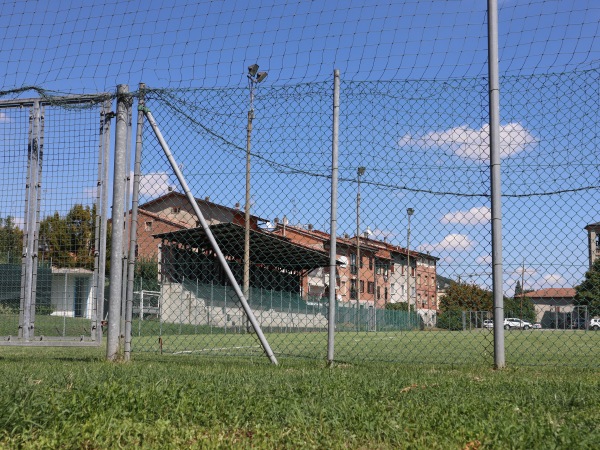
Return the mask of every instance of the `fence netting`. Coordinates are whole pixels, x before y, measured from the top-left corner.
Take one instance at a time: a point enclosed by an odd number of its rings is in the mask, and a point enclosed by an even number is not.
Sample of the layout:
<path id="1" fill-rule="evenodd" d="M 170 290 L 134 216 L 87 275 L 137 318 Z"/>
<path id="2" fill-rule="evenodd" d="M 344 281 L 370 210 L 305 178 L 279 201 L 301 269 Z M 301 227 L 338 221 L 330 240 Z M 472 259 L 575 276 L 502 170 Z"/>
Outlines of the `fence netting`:
<path id="1" fill-rule="evenodd" d="M 339 175 L 337 206 L 337 270 L 335 291 L 336 357 L 342 360 L 379 360 L 454 363 L 493 361 L 493 322 L 490 182 L 489 175 L 487 79 L 477 78 L 445 81 L 342 82 L 340 92 Z M 250 104 L 249 89 L 151 89 L 143 94 L 240 286 L 244 284 L 245 180 L 250 173 L 250 268 L 248 301 L 276 354 L 323 358 L 326 352 L 330 289 L 328 260 L 331 237 L 332 113 L 333 82 L 283 87 L 258 86 Z M 593 223 L 598 180 L 596 118 L 588 114 L 597 108 L 597 70 L 572 73 L 504 78 L 501 128 L 505 319 L 507 361 L 526 363 L 581 363 L 581 355 L 596 347 L 597 333 L 593 333 L 594 303 L 577 301 L 575 289 L 589 268 L 586 225 Z M 243 354 L 262 353 L 235 294 L 160 147 L 147 126 L 141 167 L 137 262 L 150 275 L 136 282 L 150 284 L 158 305 L 135 326 L 134 351 Z M 250 105 L 254 113 L 250 137 L 247 124 Z M 251 166 L 245 170 L 249 139 Z"/>
<path id="2" fill-rule="evenodd" d="M 103 310 L 106 236 L 106 206 L 101 202 L 108 188 L 108 141 L 103 131 L 109 95 L 0 101 L 0 114 L 2 125 L 2 158 L 0 236 L 0 333 L 2 344 L 36 342 L 40 344 L 53 341 L 69 340 L 73 342 L 92 341 L 101 342 L 100 324 Z"/>
<path id="3" fill-rule="evenodd" d="M 494 364 L 494 324 L 503 324 L 507 364 L 598 365 L 600 344 L 600 220 L 597 210 L 599 192 L 600 4 L 594 0 L 534 0 L 489 2 L 404 0 L 301 2 L 259 0 L 253 3 L 177 0 L 146 3 L 109 0 L 68 5 L 57 2 L 2 2 L 0 21 L 0 161 L 0 336 L 23 341 L 82 337 L 99 342 L 107 317 L 110 268 L 121 267 L 126 277 L 134 258 L 133 279 L 123 279 L 122 295 L 118 299 L 121 343 L 130 323 L 133 353 L 262 356 L 261 332 L 278 357 L 327 358 L 329 323 L 335 323 L 335 361 L 380 361 L 435 364 Z M 502 270 L 503 318 L 495 322 L 492 289 L 492 219 L 490 165 L 490 38 L 496 36 L 499 48 L 499 142 L 501 177 Z M 135 117 L 127 135 L 126 174 L 114 174 L 119 158 L 109 159 L 110 124 L 129 122 L 118 115 L 117 94 L 71 101 L 74 94 L 115 90 L 116 85 L 127 85 L 126 96 L 145 118 L 141 136 L 135 136 Z M 195 198 L 192 205 L 146 118 L 150 110 Z M 108 198 L 127 179 L 125 217 L 110 217 Z M 122 261 L 110 261 L 111 228 L 124 227 Z M 488 8 L 497 3 L 498 35 L 493 35 Z M 339 109 L 334 109 L 335 69 L 340 70 Z M 257 331 L 240 301 L 240 289 L 256 319 Z M 134 165 L 138 141 L 142 147 L 139 174 Z M 196 207 L 209 224 L 209 233 L 195 214 Z M 334 113 L 339 112 L 339 134 L 334 134 Z M 329 256 L 335 236 L 334 274 Z"/>

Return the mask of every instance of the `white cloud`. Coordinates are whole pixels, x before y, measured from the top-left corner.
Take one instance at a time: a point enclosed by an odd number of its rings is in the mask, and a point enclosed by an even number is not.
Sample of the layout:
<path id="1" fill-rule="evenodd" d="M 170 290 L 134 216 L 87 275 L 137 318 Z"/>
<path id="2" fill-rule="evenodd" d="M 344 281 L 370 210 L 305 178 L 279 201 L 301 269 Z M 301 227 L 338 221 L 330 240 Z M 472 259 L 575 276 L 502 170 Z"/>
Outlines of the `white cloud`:
<path id="1" fill-rule="evenodd" d="M 466 211 L 451 212 L 444 215 L 440 221 L 443 224 L 455 224 L 470 225 L 485 224 L 489 222 L 491 218 L 491 210 L 487 207 L 474 207 Z"/>
<path id="2" fill-rule="evenodd" d="M 492 263 L 492 255 L 487 255 L 483 256 L 480 256 L 476 258 L 475 262 L 480 265 L 491 265 Z"/>
<path id="3" fill-rule="evenodd" d="M 437 243 L 431 244 L 424 244 L 418 247 L 421 251 L 438 252 L 463 251 L 467 251 L 472 249 L 476 243 L 468 238 L 470 237 L 460 234 L 449 234 L 441 241 Z"/>
<path id="4" fill-rule="evenodd" d="M 0 112 L 0 123 L 10 123 L 11 121 L 10 117 L 5 113 L 4 112 Z"/>
<path id="5" fill-rule="evenodd" d="M 562 287 L 560 288 L 567 286 L 567 282 L 565 278 L 559 274 L 547 274 L 542 277 L 543 283 L 543 287 Z"/>
<path id="6" fill-rule="evenodd" d="M 415 146 L 424 149 L 431 147 L 446 148 L 450 149 L 456 156 L 474 161 L 485 162 L 489 160 L 489 125 L 485 124 L 480 129 L 475 129 L 465 126 L 461 126 L 441 131 L 435 131 L 419 136 L 408 134 L 400 138 L 399 143 L 400 147 L 407 146 Z M 511 123 L 500 126 L 500 158 L 506 158 L 522 152 L 535 145 L 536 141 L 533 135 L 519 123 Z"/>
<path id="7" fill-rule="evenodd" d="M 148 197 L 152 198 L 161 196 L 169 192 L 169 175 L 164 172 L 156 172 L 142 175 L 141 174 L 139 190 L 140 196 Z"/>

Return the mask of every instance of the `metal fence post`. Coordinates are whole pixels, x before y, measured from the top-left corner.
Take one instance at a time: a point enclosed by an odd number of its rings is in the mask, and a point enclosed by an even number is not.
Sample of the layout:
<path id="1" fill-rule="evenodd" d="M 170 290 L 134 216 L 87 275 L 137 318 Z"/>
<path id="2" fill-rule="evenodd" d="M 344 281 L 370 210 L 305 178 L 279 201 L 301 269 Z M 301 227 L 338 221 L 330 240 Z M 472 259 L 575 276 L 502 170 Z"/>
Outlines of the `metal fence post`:
<path id="1" fill-rule="evenodd" d="M 336 310 L 337 264 L 336 265 L 337 241 L 336 237 L 337 229 L 337 202 L 338 174 L 339 170 L 338 159 L 339 126 L 340 92 L 340 72 L 337 68 L 334 72 L 333 118 L 332 155 L 331 205 L 330 220 L 330 258 L 329 273 L 328 340 L 327 360 L 329 365 L 333 365 L 334 357 L 335 319 Z"/>
<path id="2" fill-rule="evenodd" d="M 502 225 L 501 202 L 501 184 L 499 114 L 499 78 L 498 55 L 498 9 L 497 0 L 488 0 L 488 59 L 489 81 L 490 157 L 491 197 L 492 256 L 493 276 L 494 325 L 494 366 L 499 369 L 505 367 L 505 354 L 503 321 L 504 317 L 502 254 Z"/>
<path id="3" fill-rule="evenodd" d="M 115 144 L 113 192 L 112 219 L 111 255 L 108 326 L 107 337 L 107 349 L 106 356 L 107 360 L 114 361 L 118 358 L 120 325 L 121 301 L 123 270 L 122 260 L 123 254 L 123 247 L 124 227 L 122 226 L 125 209 L 125 174 L 127 166 L 126 156 L 127 150 L 128 105 L 130 101 L 128 94 L 129 90 L 127 85 L 118 85 L 117 90 L 117 102 Z"/>
<path id="4" fill-rule="evenodd" d="M 139 86 L 138 109 L 136 133 L 136 144 L 134 164 L 134 175 L 132 195 L 132 203 L 129 228 L 130 226 L 130 231 L 128 255 L 127 288 L 126 297 L 125 320 L 125 337 L 124 354 L 125 360 L 130 360 L 131 356 L 132 324 L 134 287 L 135 269 L 136 258 L 138 214 L 139 192 L 139 187 L 141 175 L 141 161 L 143 141 L 143 127 L 144 115 L 143 111 L 144 103 L 144 94 L 145 84 L 140 82 Z"/>

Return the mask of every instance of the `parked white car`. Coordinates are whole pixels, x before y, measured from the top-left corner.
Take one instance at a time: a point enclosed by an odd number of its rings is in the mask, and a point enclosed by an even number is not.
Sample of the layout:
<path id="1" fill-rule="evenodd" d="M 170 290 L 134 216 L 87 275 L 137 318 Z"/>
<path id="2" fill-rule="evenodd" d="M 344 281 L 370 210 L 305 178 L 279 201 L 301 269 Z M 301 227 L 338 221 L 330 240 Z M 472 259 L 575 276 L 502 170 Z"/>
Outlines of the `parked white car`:
<path id="1" fill-rule="evenodd" d="M 595 319 L 591 319 L 589 323 L 589 329 L 596 331 L 600 330 L 600 318 L 593 318 Z"/>
<path id="2" fill-rule="evenodd" d="M 532 324 L 529 322 L 516 318 L 505 318 L 504 321 L 504 329 L 508 330 L 513 329 L 522 329 L 527 330 L 532 328 Z"/>
<path id="3" fill-rule="evenodd" d="M 494 324 L 493 320 L 484 320 L 483 323 L 483 328 L 487 328 L 490 329 L 494 328 Z"/>

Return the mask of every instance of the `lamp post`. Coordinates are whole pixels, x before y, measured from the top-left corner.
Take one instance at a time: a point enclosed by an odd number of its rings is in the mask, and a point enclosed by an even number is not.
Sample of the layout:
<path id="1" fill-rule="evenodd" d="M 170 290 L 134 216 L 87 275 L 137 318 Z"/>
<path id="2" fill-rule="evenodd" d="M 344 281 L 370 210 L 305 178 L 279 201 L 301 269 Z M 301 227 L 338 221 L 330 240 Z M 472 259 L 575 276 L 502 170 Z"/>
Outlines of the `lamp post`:
<path id="1" fill-rule="evenodd" d="M 410 225 L 411 217 L 414 213 L 414 208 L 407 208 L 408 223 L 407 230 L 407 268 L 406 277 L 407 303 L 409 314 L 410 312 L 410 230 L 411 226 Z M 416 309 L 416 303 L 415 305 L 415 311 Z"/>
<path id="2" fill-rule="evenodd" d="M 360 187 L 361 177 L 365 172 L 366 168 L 361 166 L 357 168 L 357 189 L 356 212 L 356 245 L 357 249 L 356 256 L 356 296 L 357 318 L 357 325 L 359 325 L 359 315 L 358 315 L 360 296 L 360 203 L 361 199 L 360 194 Z"/>
<path id="3" fill-rule="evenodd" d="M 254 118 L 254 109 L 253 105 L 254 99 L 254 92 L 257 84 L 263 81 L 267 77 L 267 72 L 258 72 L 259 67 L 256 63 L 248 67 L 248 82 L 250 97 L 250 105 L 247 117 L 247 132 L 246 155 L 245 202 L 245 224 L 243 274 L 243 294 L 247 301 L 250 300 L 249 295 L 250 291 L 249 287 L 250 283 L 250 205 L 251 201 L 250 188 L 250 166 L 251 144 L 252 122 Z"/>

